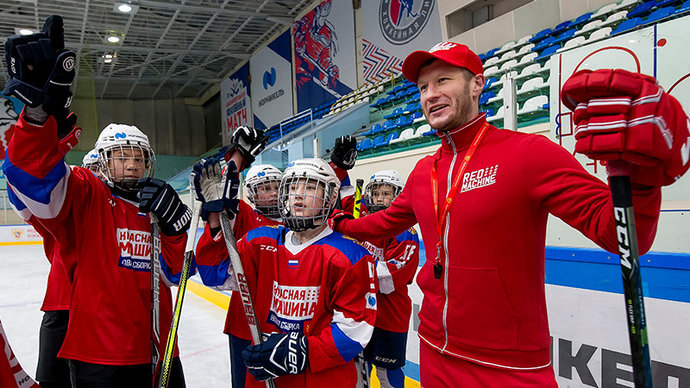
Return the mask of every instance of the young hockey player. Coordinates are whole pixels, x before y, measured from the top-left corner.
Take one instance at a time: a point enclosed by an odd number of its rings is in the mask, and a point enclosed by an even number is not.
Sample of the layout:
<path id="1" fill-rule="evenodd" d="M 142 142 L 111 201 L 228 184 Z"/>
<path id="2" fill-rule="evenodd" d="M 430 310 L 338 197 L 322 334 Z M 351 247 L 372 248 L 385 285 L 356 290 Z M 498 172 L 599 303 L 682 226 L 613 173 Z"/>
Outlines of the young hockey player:
<path id="1" fill-rule="evenodd" d="M 245 179 L 248 200 L 255 206 L 253 210 L 245 201 L 239 200 L 238 214 L 232 219 L 233 226 L 233 233 L 236 240 L 240 240 L 248 232 L 261 226 L 269 226 L 281 224 L 278 206 L 278 195 L 282 172 L 271 165 L 263 164 L 250 167 Z M 230 300 L 224 331 L 229 337 L 232 386 L 238 388 L 244 387 L 247 370 L 241 356 L 241 352 L 252 343 L 239 292 L 233 291 Z M 228 265 L 228 252 L 219 226 L 212 228 L 207 224 L 196 248 L 196 264 L 203 281 L 207 286 L 218 287 L 223 285 L 227 279 L 225 275 L 218 277 L 215 270 L 222 262 L 225 269 Z M 194 175 L 200 177 L 205 163 L 199 163 L 194 166 Z M 204 218 L 208 219 L 208 212 L 204 212 Z"/>
<path id="2" fill-rule="evenodd" d="M 85 154 L 83 158 L 81 167 L 85 168 L 91 171 L 95 175 L 101 179 L 103 179 L 103 176 L 101 172 L 101 166 L 98 158 L 98 154 L 95 149 L 93 149 Z"/>
<path id="3" fill-rule="evenodd" d="M 368 252 L 354 241 L 334 232 L 327 226 L 326 221 L 338 198 L 339 181 L 331 167 L 322 159 L 303 159 L 291 163 L 284 173 L 280 187 L 280 214 L 286 226 L 263 227 L 250 231 L 237 245 L 252 298 L 260 331 L 267 335 L 264 344 L 247 346 L 242 355 L 252 377 L 247 377 L 246 386 L 261 387 L 260 380 L 275 378 L 276 387 L 296 386 L 305 387 L 340 386 L 349 387 L 356 385 L 357 377 L 353 359 L 367 344 L 371 335 L 375 318 L 377 282 L 374 276 L 374 263 Z M 203 166 L 202 178 L 217 182 L 211 185 L 201 182 L 199 188 L 212 187 L 222 180 L 221 175 L 209 172 L 219 170 L 211 166 Z M 237 286 L 231 268 L 216 272 L 230 281 L 222 283 L 229 287 Z M 205 202 L 217 200 L 217 191 L 206 189 L 196 195 Z M 211 214 L 208 221 L 212 228 L 219 227 L 218 214 Z"/>
<path id="4" fill-rule="evenodd" d="M 69 168 L 64 162 L 64 149 L 58 140 L 61 127 L 56 123 L 67 117 L 71 93 L 69 87 L 74 76 L 75 52 L 64 50 L 62 19 L 53 15 L 47 20 L 42 33 L 27 37 L 15 36 L 9 38 L 6 45 L 10 78 L 4 90 L 4 94 L 14 94 L 26 104 L 9 144 L 4 169 L 8 184 L 17 197 L 57 240 L 68 274 L 72 274 L 72 293 L 68 328 L 59 356 L 69 360 L 73 386 L 77 387 L 116 386 L 151 387 L 151 299 L 149 265 L 151 241 L 151 222 L 148 211 L 156 216 L 161 230 L 161 276 L 170 284 L 176 281 L 175 275 L 180 271 L 191 213 L 169 184 L 151 177 L 154 168 L 155 156 L 146 136 L 135 126 L 110 124 L 99 135 L 96 146 L 106 183 L 82 167 Z M 160 287 L 160 325 L 163 339 L 170 324 L 172 307 L 169 287 Z M 172 372 L 171 387 L 185 386 L 181 365 L 177 357 Z"/>
<path id="5" fill-rule="evenodd" d="M 393 237 L 418 222 L 426 247 L 427 260 L 416 279 L 424 295 L 419 319 L 421 385 L 433 387 L 453 384 L 464 387 L 507 386 L 557 387 L 551 359 L 544 281 L 546 223 L 550 212 L 610 252 L 618 252 L 616 225 L 609 186 L 587 172 L 569 152 L 545 137 L 494 128 L 478 110 L 478 101 L 484 85 L 483 67 L 480 58 L 465 45 L 443 41 L 428 51 L 415 51 L 403 61 L 403 75 L 418 85 L 423 113 L 443 142 L 438 151 L 417 163 L 400 195 L 389 208 L 354 221 L 340 215 L 331 222 L 336 230 L 359 239 Z M 659 214 L 661 186 L 672 183 L 688 170 L 688 120 L 679 103 L 658 86 L 652 77 L 609 69 L 577 72 L 564 85 L 562 93 L 567 106 L 575 110 L 576 150 L 594 159 L 617 160 L 629 167 L 640 253 L 647 252 L 653 241 Z"/>
<path id="6" fill-rule="evenodd" d="M 363 244 L 377 261 L 377 274 L 379 282 L 379 288 L 377 314 L 374 331 L 371 341 L 364 350 L 364 358 L 368 363 L 376 366 L 377 375 L 382 387 L 403 388 L 405 377 L 402 368 L 405 364 L 406 354 L 407 336 L 412 309 L 411 300 L 408 294 L 408 284 L 412 284 L 419 262 L 419 240 L 415 229 L 411 228 L 393 238 L 376 239 L 364 241 Z M 404 185 L 401 177 L 396 170 L 386 170 L 373 173 L 366 187 L 362 202 L 366 202 L 369 214 L 388 208 L 401 191 Z"/>

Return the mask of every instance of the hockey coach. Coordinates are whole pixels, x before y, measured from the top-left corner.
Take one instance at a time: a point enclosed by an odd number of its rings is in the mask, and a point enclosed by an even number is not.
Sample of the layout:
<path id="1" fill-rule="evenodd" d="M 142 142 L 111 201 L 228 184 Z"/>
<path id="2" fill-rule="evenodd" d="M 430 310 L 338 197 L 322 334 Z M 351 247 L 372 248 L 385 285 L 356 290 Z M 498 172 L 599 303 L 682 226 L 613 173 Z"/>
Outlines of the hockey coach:
<path id="1" fill-rule="evenodd" d="M 618 252 L 611 195 L 608 185 L 588 173 L 568 151 L 545 137 L 496 128 L 488 123 L 484 113 L 479 113 L 478 101 L 485 82 L 481 60 L 466 45 L 443 41 L 428 51 L 413 51 L 403 62 L 403 75 L 419 87 L 422 110 L 431 127 L 436 129 L 442 143 L 435 153 L 418 161 L 403 190 L 389 208 L 356 220 L 337 212 L 330 220 L 335 230 L 361 240 L 398 235 L 418 222 L 426 248 L 426 261 L 417 278 L 424 297 L 419 317 L 420 357 L 420 378 L 422 386 L 505 387 L 557 387 L 550 357 L 550 339 L 544 287 L 545 246 L 547 215 L 552 213 L 609 252 Z M 596 160 L 619 160 L 630 172 L 640 254 L 649 250 L 655 236 L 661 203 L 661 186 L 673 183 L 687 171 L 689 139 L 687 117 L 678 102 L 660 88 L 652 77 L 620 70 L 596 70 L 575 72 L 561 90 L 564 104 L 575 111 L 576 151 Z"/>

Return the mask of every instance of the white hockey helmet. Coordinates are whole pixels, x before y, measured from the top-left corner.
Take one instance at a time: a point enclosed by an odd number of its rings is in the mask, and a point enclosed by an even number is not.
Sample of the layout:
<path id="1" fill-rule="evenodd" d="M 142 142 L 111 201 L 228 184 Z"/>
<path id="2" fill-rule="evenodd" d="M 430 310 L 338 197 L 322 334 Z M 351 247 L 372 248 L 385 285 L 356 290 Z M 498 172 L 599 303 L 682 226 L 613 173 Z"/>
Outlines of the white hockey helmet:
<path id="1" fill-rule="evenodd" d="M 281 181 L 279 207 L 281 217 L 285 225 L 294 231 L 302 231 L 312 229 L 325 223 L 334 208 L 339 197 L 340 180 L 329 164 L 320 158 L 299 159 L 290 163 L 284 173 Z M 305 192 L 295 192 L 299 184 L 306 188 L 311 187 L 315 183 L 317 189 L 312 195 Z M 293 209 L 294 202 L 302 202 L 299 209 Z"/>
<path id="2" fill-rule="evenodd" d="M 386 209 L 390 204 L 386 205 L 373 203 L 374 193 L 383 185 L 390 185 L 393 189 L 393 198 L 391 198 L 391 202 L 395 199 L 402 190 L 404 185 L 403 181 L 399 173 L 394 170 L 383 170 L 375 173 L 371 176 L 369 181 L 365 188 L 364 196 L 366 200 L 367 208 L 371 213 Z"/>
<path id="3" fill-rule="evenodd" d="M 147 136 L 135 126 L 131 125 L 110 123 L 101 132 L 95 144 L 95 150 L 98 154 L 101 165 L 101 169 L 105 179 L 108 183 L 128 191 L 132 191 L 136 190 L 136 179 L 128 178 L 130 179 L 116 178 L 124 174 L 116 174 L 111 165 L 113 151 L 120 150 L 122 155 L 124 150 L 130 150 L 130 153 L 136 150 L 140 150 L 144 158 L 145 171 L 142 177 L 152 177 L 155 165 L 155 155 L 151 147 Z"/>
<path id="4" fill-rule="evenodd" d="M 258 201 L 257 194 L 259 188 L 263 185 L 270 183 L 275 183 L 277 188 L 279 188 L 283 173 L 277 168 L 268 164 L 261 164 L 251 167 L 248 171 L 245 180 L 245 186 L 247 190 L 247 195 L 250 202 L 254 205 L 256 209 L 264 215 L 271 218 L 280 218 L 278 206 L 278 200 L 277 196 L 269 201 Z"/>
<path id="5" fill-rule="evenodd" d="M 83 158 L 81 167 L 88 168 L 92 167 L 91 166 L 99 164 L 98 153 L 93 149 L 88 152 L 87 152 Z"/>

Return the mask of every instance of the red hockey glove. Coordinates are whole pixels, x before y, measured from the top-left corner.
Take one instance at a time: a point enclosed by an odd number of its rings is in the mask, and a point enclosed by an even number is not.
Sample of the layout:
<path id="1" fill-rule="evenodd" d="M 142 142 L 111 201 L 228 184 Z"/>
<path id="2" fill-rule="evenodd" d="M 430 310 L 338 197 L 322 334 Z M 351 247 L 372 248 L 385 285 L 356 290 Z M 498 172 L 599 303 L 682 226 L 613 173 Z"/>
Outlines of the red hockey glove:
<path id="1" fill-rule="evenodd" d="M 348 219 L 354 219 L 354 217 L 350 213 L 335 209 L 331 214 L 327 221 L 328 225 L 332 230 L 337 231 L 338 224 L 343 220 Z"/>
<path id="2" fill-rule="evenodd" d="M 632 182 L 648 186 L 657 186 L 669 185 L 681 177 L 689 169 L 690 137 L 688 130 L 688 118 L 676 99 L 664 92 L 653 77 L 618 69 L 582 70 L 572 75 L 565 83 L 562 90 L 562 102 L 574 112 L 573 119 L 575 125 L 576 151 L 596 160 L 621 160 L 627 162 Z"/>

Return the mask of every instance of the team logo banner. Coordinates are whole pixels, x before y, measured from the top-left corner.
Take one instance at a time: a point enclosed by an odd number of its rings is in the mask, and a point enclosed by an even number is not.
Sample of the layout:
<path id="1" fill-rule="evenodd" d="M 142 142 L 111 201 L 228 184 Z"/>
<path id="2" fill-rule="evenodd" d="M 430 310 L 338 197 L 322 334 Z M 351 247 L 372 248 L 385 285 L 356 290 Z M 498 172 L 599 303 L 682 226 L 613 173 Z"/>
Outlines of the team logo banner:
<path id="1" fill-rule="evenodd" d="M 230 141 L 232 132 L 237 127 L 242 125 L 253 126 L 252 117 L 249 82 L 249 63 L 246 63 L 226 80 L 222 81 L 220 86 L 221 96 L 221 113 L 223 129 L 222 136 L 223 144 L 228 145 Z"/>
<path id="2" fill-rule="evenodd" d="M 402 69 L 402 61 L 412 51 L 422 49 L 428 49 L 441 40 L 440 22 L 436 0 L 382 0 L 378 1 L 362 1 L 363 57 L 363 70 L 365 82 L 375 83 L 392 74 L 399 74 Z"/>
<path id="3" fill-rule="evenodd" d="M 298 112 L 335 100 L 352 91 L 356 86 L 355 48 L 354 43 L 354 16 L 351 0 L 324 0 L 302 18 L 293 24 L 293 31 L 295 54 L 295 70 Z"/>
<path id="4" fill-rule="evenodd" d="M 278 123 L 282 120 L 293 115 L 292 71 L 290 32 L 286 31 L 277 38 L 255 54 L 250 60 L 252 107 L 254 115 L 254 127 L 264 129 Z"/>

